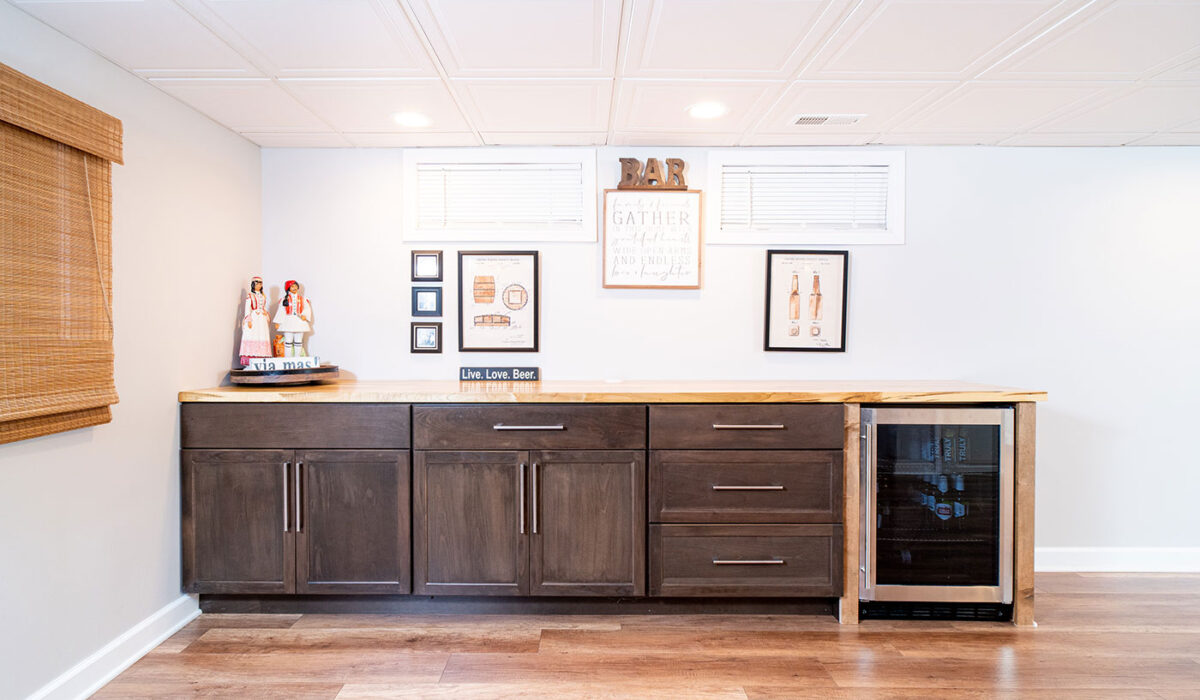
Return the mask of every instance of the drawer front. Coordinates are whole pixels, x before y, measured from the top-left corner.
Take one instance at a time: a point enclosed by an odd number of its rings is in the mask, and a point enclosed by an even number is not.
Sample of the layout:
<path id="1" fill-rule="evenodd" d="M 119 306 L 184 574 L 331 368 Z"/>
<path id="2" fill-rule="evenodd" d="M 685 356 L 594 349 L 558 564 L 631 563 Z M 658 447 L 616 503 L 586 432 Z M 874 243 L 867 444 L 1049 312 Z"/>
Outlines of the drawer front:
<path id="1" fill-rule="evenodd" d="M 651 454 L 650 489 L 650 520 L 657 522 L 690 523 L 834 523 L 842 521 L 842 453 L 838 451 L 734 451 L 730 450 L 686 451 L 655 450 Z"/>
<path id="2" fill-rule="evenodd" d="M 840 595 L 842 587 L 842 529 L 839 525 L 652 525 L 650 540 L 650 594 L 654 596 L 751 596 L 774 597 L 831 597 Z"/>
<path id="3" fill-rule="evenodd" d="M 505 405 L 420 405 L 413 408 L 413 447 L 420 449 L 644 449 L 646 438 L 646 410 L 644 406 L 585 405 Z"/>
<path id="4" fill-rule="evenodd" d="M 845 410 L 841 404 L 725 404 L 721 405 L 666 405 L 650 407 L 650 447 L 664 449 L 699 449 L 712 448 L 747 449 L 842 449 Z"/>
<path id="5" fill-rule="evenodd" d="M 241 448 L 408 449 L 410 438 L 410 408 L 409 404 L 320 403 L 182 403 L 181 408 L 181 442 L 183 448 Z"/>

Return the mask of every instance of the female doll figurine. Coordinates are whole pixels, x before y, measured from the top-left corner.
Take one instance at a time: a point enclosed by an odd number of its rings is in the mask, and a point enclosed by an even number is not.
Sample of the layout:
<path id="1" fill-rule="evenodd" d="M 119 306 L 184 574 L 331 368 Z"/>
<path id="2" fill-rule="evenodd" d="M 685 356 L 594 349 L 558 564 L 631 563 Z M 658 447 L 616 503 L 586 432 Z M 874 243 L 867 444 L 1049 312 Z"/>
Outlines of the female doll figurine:
<path id="1" fill-rule="evenodd" d="M 267 312 L 267 304 L 263 289 L 263 282 L 261 277 L 256 276 L 251 279 L 249 292 L 245 302 L 243 319 L 241 324 L 240 361 L 243 367 L 247 366 L 252 358 L 261 357 L 271 357 L 273 353 L 270 340 L 270 319 Z"/>
<path id="2" fill-rule="evenodd" d="M 274 322 L 279 330 L 284 333 L 285 356 L 306 356 L 303 346 L 303 334 L 311 330 L 312 308 L 310 301 L 300 293 L 298 283 L 293 280 L 287 280 L 284 285 L 284 297 L 274 317 Z"/>

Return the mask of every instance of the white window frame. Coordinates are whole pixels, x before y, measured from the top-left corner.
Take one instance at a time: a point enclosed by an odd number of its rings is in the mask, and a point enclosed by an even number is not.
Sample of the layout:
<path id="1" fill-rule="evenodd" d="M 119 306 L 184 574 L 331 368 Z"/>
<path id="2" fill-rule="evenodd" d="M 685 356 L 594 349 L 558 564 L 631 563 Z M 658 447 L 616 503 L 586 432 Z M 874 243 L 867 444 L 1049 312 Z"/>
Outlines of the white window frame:
<path id="1" fill-rule="evenodd" d="M 905 241 L 905 152 L 901 150 L 820 150 L 762 151 L 744 148 L 710 150 L 707 156 L 707 185 L 705 214 L 708 243 L 732 245 L 820 245 L 901 244 Z M 723 231 L 721 225 L 722 195 L 722 168 L 727 165 L 888 165 L 887 229 L 873 231 L 808 227 L 773 231 Z"/>
<path id="2" fill-rule="evenodd" d="M 597 235 L 596 150 L 591 148 L 550 147 L 544 148 L 425 148 L 405 149 L 403 156 L 403 181 L 402 240 L 406 242 L 454 243 L 467 242 L 596 242 Z M 420 229 L 418 215 L 417 167 L 425 163 L 450 163 L 473 164 L 506 163 L 536 164 L 577 163 L 581 166 L 582 180 L 581 187 L 583 202 L 581 226 L 559 229 L 522 230 L 518 228 L 458 229 Z"/>

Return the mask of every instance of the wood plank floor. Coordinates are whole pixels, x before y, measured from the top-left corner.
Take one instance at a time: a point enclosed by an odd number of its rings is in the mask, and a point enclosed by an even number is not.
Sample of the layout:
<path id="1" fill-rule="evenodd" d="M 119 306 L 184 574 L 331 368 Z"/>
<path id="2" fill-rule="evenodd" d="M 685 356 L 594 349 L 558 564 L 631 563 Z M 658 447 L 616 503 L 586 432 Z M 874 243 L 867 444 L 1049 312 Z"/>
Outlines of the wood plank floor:
<path id="1" fill-rule="evenodd" d="M 832 618 L 804 616 L 708 616 L 202 615 L 104 687 L 97 698 L 301 698 L 351 700 L 408 697 L 437 698 L 526 698 L 819 699 L 1027 698 L 1037 700 L 1068 698 L 1181 700 L 1200 697 L 1200 575 L 1096 574 L 1039 574 L 1036 579 L 1038 628 L 1025 630 L 1001 623 L 867 621 L 857 627 L 840 627 Z"/>

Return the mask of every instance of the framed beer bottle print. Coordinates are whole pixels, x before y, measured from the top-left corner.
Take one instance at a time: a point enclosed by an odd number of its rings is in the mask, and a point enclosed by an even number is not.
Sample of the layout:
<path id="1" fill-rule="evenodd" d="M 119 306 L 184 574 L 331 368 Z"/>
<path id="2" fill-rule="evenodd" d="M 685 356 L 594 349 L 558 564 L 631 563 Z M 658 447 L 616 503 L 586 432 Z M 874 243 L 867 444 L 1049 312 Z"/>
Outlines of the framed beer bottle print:
<path id="1" fill-rule="evenodd" d="M 848 273 L 848 251 L 811 251 L 767 250 L 764 349 L 768 351 L 811 351 L 844 352 L 846 343 L 846 308 Z"/>

